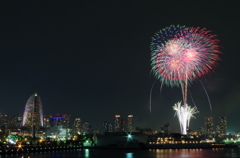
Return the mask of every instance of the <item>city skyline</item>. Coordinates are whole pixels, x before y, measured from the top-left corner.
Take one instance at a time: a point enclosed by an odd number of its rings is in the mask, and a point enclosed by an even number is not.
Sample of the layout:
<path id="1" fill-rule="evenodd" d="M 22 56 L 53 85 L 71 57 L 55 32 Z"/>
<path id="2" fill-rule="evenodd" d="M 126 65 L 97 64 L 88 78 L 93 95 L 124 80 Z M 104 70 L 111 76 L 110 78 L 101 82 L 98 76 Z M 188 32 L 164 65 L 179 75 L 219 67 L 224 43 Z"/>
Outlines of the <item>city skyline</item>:
<path id="1" fill-rule="evenodd" d="M 77 134 L 82 133 L 78 129 L 83 126 L 87 123 L 88 128 L 91 129 L 86 133 L 97 131 L 100 133 L 109 132 L 125 132 L 129 133 L 134 132 L 142 132 L 145 130 L 149 130 L 153 132 L 157 132 L 161 133 L 162 131 L 166 132 L 165 125 L 168 132 L 174 132 L 168 129 L 170 123 L 164 123 L 164 127 L 160 127 L 159 129 L 154 129 L 142 126 L 134 126 L 133 115 L 129 115 L 125 118 L 120 115 L 116 115 L 110 120 L 112 121 L 107 120 L 103 120 L 102 128 L 96 129 L 91 127 L 91 122 L 84 120 L 80 118 L 72 118 L 71 120 L 71 115 L 65 114 L 57 114 L 55 115 L 42 115 L 43 118 L 42 123 L 38 120 L 41 125 L 36 126 L 37 132 L 40 126 L 46 129 L 59 126 L 73 129 L 73 133 Z M 28 116 L 29 111 L 31 112 L 33 105 L 41 105 L 41 101 L 40 97 L 36 91 L 35 93 L 31 95 L 27 101 L 24 111 L 22 115 L 18 113 L 15 115 L 4 114 L 0 114 L 0 125 L 9 128 L 22 128 L 28 127 L 31 134 L 32 124 L 31 119 L 34 123 L 37 121 L 32 120 L 31 116 L 32 115 Z M 206 133 L 212 133 L 216 131 L 216 133 L 229 133 L 227 134 L 238 132 L 240 131 L 236 131 L 228 132 L 227 127 L 227 116 L 218 116 L 219 120 L 215 121 L 213 116 L 204 117 L 205 122 L 203 126 L 199 126 L 197 130 L 188 129 L 192 132 L 197 132 L 201 133 L 204 128 Z M 176 132 L 181 134 L 181 131 Z M 223 126 L 221 125 L 226 124 Z M 37 116 L 40 117 L 42 116 Z"/>
<path id="2" fill-rule="evenodd" d="M 116 114 L 126 117 L 130 114 L 134 116 L 134 127 L 146 127 L 159 130 L 162 125 L 169 121 L 171 131 L 180 132 L 180 128 L 172 107 L 176 102 L 182 100 L 181 91 L 178 87 L 172 88 L 163 85 L 160 95 L 160 81 L 156 80 L 151 73 L 150 48 L 151 37 L 158 31 L 172 24 L 206 28 L 218 36 L 223 54 L 220 54 L 221 61 L 215 72 L 200 79 L 209 95 L 212 107 L 212 112 L 205 92 L 200 82 L 196 80 L 189 86 L 188 103 L 192 106 L 196 105 L 199 111 L 191 121 L 190 128 L 195 130 L 204 125 L 204 117 L 215 116 L 213 117 L 228 116 L 228 132 L 240 131 L 240 127 L 236 120 L 240 119 L 238 112 L 240 107 L 239 90 L 239 82 L 240 76 L 238 72 L 239 63 L 238 42 L 240 32 L 238 19 L 239 15 L 237 4 L 220 2 L 200 2 L 196 6 L 186 2 L 162 2 L 158 1 L 148 2 L 141 1 L 117 2 L 110 1 L 102 2 L 97 1 L 93 3 L 86 1 L 72 2 L 62 1 L 45 3 L 41 2 L 7 2 L 0 2 L 1 33 L 0 58 L 1 85 L 0 94 L 0 113 L 7 114 L 15 114 L 23 111 L 27 98 L 36 91 L 41 97 L 44 115 L 59 113 L 64 114 L 71 114 L 73 118 L 79 118 L 91 122 L 92 127 L 100 129 L 103 120 L 112 120 Z M 151 98 L 152 112 L 148 111 Z M 154 83 L 151 97 L 150 90 Z"/>

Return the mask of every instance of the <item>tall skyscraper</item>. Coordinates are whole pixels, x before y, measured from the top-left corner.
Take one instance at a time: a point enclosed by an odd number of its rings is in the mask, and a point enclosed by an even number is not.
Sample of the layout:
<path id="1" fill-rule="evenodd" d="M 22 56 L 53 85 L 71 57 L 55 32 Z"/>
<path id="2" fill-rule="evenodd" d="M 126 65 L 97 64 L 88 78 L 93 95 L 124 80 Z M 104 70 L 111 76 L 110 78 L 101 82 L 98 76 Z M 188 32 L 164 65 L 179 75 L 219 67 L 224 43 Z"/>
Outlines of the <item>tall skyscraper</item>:
<path id="1" fill-rule="evenodd" d="M 132 132 L 133 130 L 133 115 L 128 115 L 127 129 L 127 132 Z"/>
<path id="2" fill-rule="evenodd" d="M 31 95 L 27 101 L 26 105 L 25 106 L 23 117 L 22 126 L 28 127 L 33 135 L 34 138 L 35 136 L 35 132 L 41 127 L 43 127 L 43 118 L 42 103 L 39 95 L 38 95 L 36 91 L 35 93 Z"/>
<path id="3" fill-rule="evenodd" d="M 124 132 L 125 130 L 125 122 L 123 118 L 121 118 L 120 121 L 120 132 Z"/>
<path id="4" fill-rule="evenodd" d="M 108 124 L 106 120 L 104 120 L 103 123 L 103 132 L 108 132 Z"/>
<path id="5" fill-rule="evenodd" d="M 113 123 L 109 123 L 108 126 L 108 132 L 114 132 Z"/>
<path id="6" fill-rule="evenodd" d="M 52 116 L 50 115 L 48 116 L 44 116 L 43 121 L 44 119 L 44 127 L 47 128 L 51 127 L 51 120 Z"/>
<path id="7" fill-rule="evenodd" d="M 214 131 L 213 126 L 213 118 L 215 117 L 211 116 L 209 117 L 204 117 L 205 121 L 205 134 L 208 136 L 212 136 L 213 134 L 213 129 Z"/>
<path id="8" fill-rule="evenodd" d="M 219 116 L 220 122 L 219 126 L 220 124 L 220 133 L 224 135 L 228 134 L 227 133 L 227 116 L 221 116 L 220 118 Z"/>
<path id="9" fill-rule="evenodd" d="M 121 120 L 120 115 L 115 115 L 115 119 L 114 130 L 116 132 L 120 132 L 120 122 Z"/>
<path id="10" fill-rule="evenodd" d="M 83 126 L 82 128 L 82 122 L 80 118 L 76 118 L 74 121 L 73 129 L 73 133 L 74 135 L 78 135 L 81 134 Z"/>

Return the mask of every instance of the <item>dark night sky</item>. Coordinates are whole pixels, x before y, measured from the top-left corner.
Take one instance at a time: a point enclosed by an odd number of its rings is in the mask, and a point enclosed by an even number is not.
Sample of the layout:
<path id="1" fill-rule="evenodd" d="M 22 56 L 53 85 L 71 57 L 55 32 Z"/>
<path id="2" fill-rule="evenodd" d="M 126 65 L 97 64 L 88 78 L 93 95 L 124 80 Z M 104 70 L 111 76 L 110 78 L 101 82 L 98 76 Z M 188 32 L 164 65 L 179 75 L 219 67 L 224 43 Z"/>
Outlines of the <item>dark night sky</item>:
<path id="1" fill-rule="evenodd" d="M 149 96 L 151 87 L 156 79 L 150 73 L 150 47 L 151 38 L 157 31 L 172 24 L 177 24 L 195 27 L 205 27 L 218 35 L 222 49 L 221 60 L 215 72 L 201 79 L 209 95 L 213 109 L 211 113 L 206 95 L 201 85 L 197 80 L 191 85 L 190 90 L 200 113 L 196 115 L 196 119 L 191 119 L 190 129 L 197 130 L 204 125 L 204 116 L 215 116 L 215 125 L 219 122 L 218 117 L 222 115 L 228 116 L 228 131 L 240 131 L 239 119 L 240 103 L 239 47 L 240 35 L 240 12 L 237 4 L 220 1 L 168 1 L 170 2 L 137 0 L 131 1 L 90 1 L 86 0 L 70 1 L 57 1 L 50 0 L 46 1 L 0 1 L 0 71 L 1 75 L 0 82 L 0 112 L 10 114 L 23 113 L 24 107 L 27 100 L 33 92 L 38 92 L 42 99 L 44 115 L 65 114 L 71 114 L 72 118 L 79 117 L 85 121 L 89 121 L 93 127 L 100 129 L 103 119 L 114 123 L 114 115 L 119 113 L 126 121 L 128 113 L 134 115 L 134 127 L 148 127 L 158 130 L 164 123 L 169 122 L 171 131 L 179 132 L 178 121 L 172 109 L 173 104 L 183 99 L 180 88 L 171 88 L 164 85 L 160 96 L 160 84 L 157 80 L 152 93 L 152 113 L 149 112 Z M 189 104 L 193 105 L 190 95 L 188 99 Z"/>

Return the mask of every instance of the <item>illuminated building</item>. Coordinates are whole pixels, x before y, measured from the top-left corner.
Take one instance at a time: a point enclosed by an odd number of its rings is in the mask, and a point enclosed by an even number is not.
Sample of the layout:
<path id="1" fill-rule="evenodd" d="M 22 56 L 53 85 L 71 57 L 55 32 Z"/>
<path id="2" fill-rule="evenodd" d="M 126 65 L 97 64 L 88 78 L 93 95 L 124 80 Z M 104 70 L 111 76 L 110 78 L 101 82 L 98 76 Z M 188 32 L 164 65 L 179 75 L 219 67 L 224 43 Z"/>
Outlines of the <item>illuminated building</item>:
<path id="1" fill-rule="evenodd" d="M 43 127 L 43 118 L 42 103 L 40 97 L 37 93 L 35 93 L 31 95 L 27 101 L 26 105 L 25 106 L 23 117 L 22 126 L 24 126 L 28 128 L 29 129 L 31 129 L 31 133 L 33 134 L 33 137 L 35 137 L 35 132 L 41 127 Z"/>
<path id="2" fill-rule="evenodd" d="M 114 132 L 113 125 L 114 124 L 110 123 L 108 125 L 108 132 Z"/>
<path id="3" fill-rule="evenodd" d="M 205 132 L 206 136 L 210 136 L 210 138 L 213 134 L 213 118 L 215 118 L 211 116 L 209 117 L 204 117 L 205 121 Z"/>
<path id="4" fill-rule="evenodd" d="M 21 114 L 16 114 L 18 115 L 14 115 L 12 118 L 11 125 L 19 127 L 22 125 L 22 121 L 23 117 Z"/>
<path id="5" fill-rule="evenodd" d="M 0 126 L 10 126 L 11 124 L 12 117 L 10 115 L 6 114 L 0 114 Z"/>
<path id="6" fill-rule="evenodd" d="M 47 128 L 51 127 L 51 120 L 52 116 L 48 115 L 50 116 L 44 116 L 43 121 L 44 119 L 44 127 Z"/>
<path id="7" fill-rule="evenodd" d="M 199 130 L 198 135 L 201 136 L 205 134 L 204 128 L 202 127 L 200 127 Z"/>
<path id="8" fill-rule="evenodd" d="M 103 123 L 103 132 L 108 132 L 108 124 L 106 120 L 104 120 Z"/>
<path id="9" fill-rule="evenodd" d="M 51 125 L 52 127 L 56 126 L 60 126 L 69 127 L 70 121 L 70 119 L 71 115 L 67 115 L 65 114 L 63 115 L 57 114 L 57 116 L 53 116 L 51 119 Z"/>
<path id="10" fill-rule="evenodd" d="M 20 127 L 22 126 L 22 120 L 23 116 L 21 114 L 17 114 L 12 116 L 7 114 L 0 114 L 0 126 L 5 126 L 5 127 L 9 126 Z"/>
<path id="11" fill-rule="evenodd" d="M 53 140 L 59 140 L 57 141 L 62 140 L 62 141 L 66 140 L 66 138 L 70 136 L 70 129 L 66 127 L 64 127 L 60 125 L 61 126 L 58 126 L 50 127 L 46 132 L 45 136 L 52 139 Z"/>
<path id="12" fill-rule="evenodd" d="M 120 115 L 115 115 L 115 121 L 114 128 L 114 132 L 120 132 L 120 118 L 121 120 Z"/>
<path id="13" fill-rule="evenodd" d="M 81 134 L 82 126 L 82 122 L 80 118 L 76 118 L 74 121 L 73 129 L 73 133 L 74 135 L 78 135 Z"/>
<path id="14" fill-rule="evenodd" d="M 223 134 L 227 134 L 227 116 L 220 116 L 222 117 L 218 117 L 220 118 L 220 122 L 221 132 Z"/>
<path id="15" fill-rule="evenodd" d="M 127 128 L 127 132 L 132 132 L 133 130 L 133 115 L 128 115 L 128 119 Z"/>
<path id="16" fill-rule="evenodd" d="M 51 118 L 51 127 L 58 126 L 62 126 L 63 124 L 64 117 L 60 116 L 55 116 Z"/>
<path id="17" fill-rule="evenodd" d="M 91 133 L 91 126 L 89 122 L 87 121 L 86 120 L 83 124 L 82 128 L 82 132 L 83 134 L 87 134 Z"/>
<path id="18" fill-rule="evenodd" d="M 218 137 L 222 137 L 226 135 L 227 133 L 227 116 L 221 116 L 220 118 L 219 116 L 220 122 L 216 127 L 216 133 Z"/>
<path id="19" fill-rule="evenodd" d="M 124 132 L 125 130 L 125 123 L 123 118 L 121 118 L 120 121 L 120 129 L 119 127 L 120 131 L 120 132 Z"/>

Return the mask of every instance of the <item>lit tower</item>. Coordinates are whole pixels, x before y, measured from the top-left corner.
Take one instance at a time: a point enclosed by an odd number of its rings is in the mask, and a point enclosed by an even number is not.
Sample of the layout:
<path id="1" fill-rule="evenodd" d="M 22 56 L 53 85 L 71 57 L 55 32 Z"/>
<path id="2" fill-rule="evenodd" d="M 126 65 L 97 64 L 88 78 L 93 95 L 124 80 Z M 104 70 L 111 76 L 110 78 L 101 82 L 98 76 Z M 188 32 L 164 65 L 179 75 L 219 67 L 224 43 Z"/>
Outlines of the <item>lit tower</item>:
<path id="1" fill-rule="evenodd" d="M 219 116 L 220 122 L 219 126 L 220 124 L 220 134 L 225 135 L 227 134 L 227 116 L 221 116 L 220 118 Z"/>
<path id="2" fill-rule="evenodd" d="M 204 117 L 205 121 L 205 134 L 208 136 L 212 136 L 213 132 L 213 118 L 215 117 L 211 116 L 209 117 Z"/>
<path id="3" fill-rule="evenodd" d="M 25 106 L 23 117 L 22 126 L 28 127 L 30 129 L 33 136 L 34 139 L 35 137 L 36 130 L 37 130 L 41 127 L 43 127 L 43 120 L 42 103 L 40 97 L 37 93 L 36 91 L 35 93 L 31 95 L 27 101 L 26 105 Z"/>
<path id="4" fill-rule="evenodd" d="M 43 123 L 45 128 L 47 128 L 51 127 L 51 120 L 52 116 L 50 115 L 48 116 L 43 116 L 43 119 L 44 123 Z"/>
<path id="5" fill-rule="evenodd" d="M 109 123 L 108 126 L 108 132 L 114 132 L 113 125 L 113 123 Z"/>
<path id="6" fill-rule="evenodd" d="M 129 132 L 132 132 L 133 126 L 133 115 L 128 115 L 127 131 Z"/>
<path id="7" fill-rule="evenodd" d="M 121 120 L 120 115 L 115 115 L 115 119 L 114 130 L 116 132 L 120 132 L 120 118 Z"/>
<path id="8" fill-rule="evenodd" d="M 124 132 L 125 130 L 125 122 L 123 118 L 121 118 L 120 121 L 120 132 Z"/>
<path id="9" fill-rule="evenodd" d="M 81 134 L 82 126 L 82 120 L 80 118 L 76 118 L 74 121 L 73 130 L 74 135 L 78 135 Z"/>
<path id="10" fill-rule="evenodd" d="M 108 124 L 106 120 L 104 120 L 103 123 L 103 132 L 108 132 Z"/>

